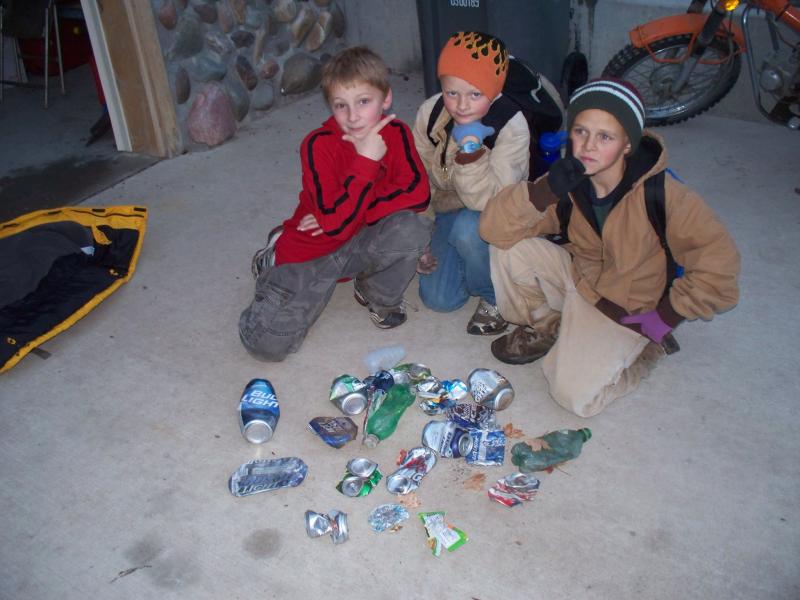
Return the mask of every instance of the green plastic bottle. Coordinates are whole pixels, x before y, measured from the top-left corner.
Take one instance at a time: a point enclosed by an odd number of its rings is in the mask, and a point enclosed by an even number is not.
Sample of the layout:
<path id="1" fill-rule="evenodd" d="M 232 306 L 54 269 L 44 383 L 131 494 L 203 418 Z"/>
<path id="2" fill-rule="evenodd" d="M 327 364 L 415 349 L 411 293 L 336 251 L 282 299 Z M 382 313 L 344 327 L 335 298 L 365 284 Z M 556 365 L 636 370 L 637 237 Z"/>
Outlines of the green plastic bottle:
<path id="1" fill-rule="evenodd" d="M 368 418 L 366 428 L 366 435 L 363 443 L 369 448 L 375 448 L 379 442 L 389 437 L 395 430 L 399 420 L 406 408 L 412 404 L 415 399 L 415 395 L 410 389 L 410 385 L 394 384 L 389 390 L 382 402 Z"/>
<path id="2" fill-rule="evenodd" d="M 591 429 L 583 428 L 578 430 L 560 430 L 551 432 L 537 439 L 542 441 L 542 448 L 534 451 L 530 444 L 522 442 L 515 444 L 512 449 L 512 463 L 519 467 L 520 471 L 525 472 L 541 471 L 575 458 L 580 455 L 583 444 L 592 437 Z"/>

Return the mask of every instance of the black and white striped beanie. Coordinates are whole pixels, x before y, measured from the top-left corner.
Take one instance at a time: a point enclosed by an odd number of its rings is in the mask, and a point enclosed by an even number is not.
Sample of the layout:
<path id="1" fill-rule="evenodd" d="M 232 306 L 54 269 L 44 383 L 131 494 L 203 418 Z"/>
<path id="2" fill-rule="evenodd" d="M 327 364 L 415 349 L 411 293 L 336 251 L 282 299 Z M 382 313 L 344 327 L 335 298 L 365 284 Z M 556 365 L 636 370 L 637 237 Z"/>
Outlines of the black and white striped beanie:
<path id="1" fill-rule="evenodd" d="M 631 152 L 635 152 L 641 139 L 645 118 L 644 107 L 641 97 L 635 87 L 628 82 L 615 79 L 606 78 L 593 80 L 575 90 L 571 97 L 567 110 L 567 130 L 571 130 L 575 117 L 584 110 L 593 109 L 599 109 L 610 113 L 619 121 L 626 133 L 631 143 Z"/>

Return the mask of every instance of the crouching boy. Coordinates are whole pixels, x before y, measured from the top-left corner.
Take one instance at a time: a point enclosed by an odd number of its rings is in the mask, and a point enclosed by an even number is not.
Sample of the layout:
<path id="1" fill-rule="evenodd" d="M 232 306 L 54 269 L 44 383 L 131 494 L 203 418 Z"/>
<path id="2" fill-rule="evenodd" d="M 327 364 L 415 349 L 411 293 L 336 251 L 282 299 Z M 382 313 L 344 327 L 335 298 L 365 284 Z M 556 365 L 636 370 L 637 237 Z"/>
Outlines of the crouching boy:
<path id="1" fill-rule="evenodd" d="M 647 210 L 647 196 L 660 192 L 647 180 L 667 167 L 665 143 L 653 133 L 643 132 L 644 107 L 637 91 L 626 82 L 598 79 L 576 90 L 567 109 L 567 125 L 572 153 L 552 165 L 550 172 L 533 183 L 524 182 L 504 189 L 486 205 L 480 221 L 480 235 L 491 244 L 491 273 L 500 313 L 519 327 L 491 343 L 493 355 L 509 364 L 525 364 L 543 357 L 542 367 L 552 396 L 561 406 L 585 418 L 596 414 L 615 399 L 633 390 L 664 353 L 661 343 L 684 319 L 711 319 L 714 314 L 734 307 L 738 300 L 739 254 L 730 235 L 702 199 L 670 176 L 655 180 L 661 187 L 666 246 L 684 273 L 669 284 L 667 255 Z M 562 233 L 562 246 L 540 236 Z"/>
<path id="2" fill-rule="evenodd" d="M 410 129 L 393 115 L 383 115 L 393 102 L 386 65 L 369 49 L 358 47 L 345 50 L 325 64 L 321 88 L 333 114 L 321 127 L 308 134 L 301 144 L 302 186 L 298 205 L 292 216 L 269 234 L 266 246 L 253 258 L 253 270 L 256 277 L 255 298 L 239 317 L 240 339 L 251 354 L 268 361 L 279 361 L 298 350 L 307 333 L 329 301 L 339 279 L 354 278 L 354 298 L 367 309 L 375 326 L 392 329 L 406 321 L 402 295 L 415 273 L 417 261 L 430 240 L 431 224 L 421 213 L 428 207 L 430 194 L 427 176 L 418 156 Z"/>

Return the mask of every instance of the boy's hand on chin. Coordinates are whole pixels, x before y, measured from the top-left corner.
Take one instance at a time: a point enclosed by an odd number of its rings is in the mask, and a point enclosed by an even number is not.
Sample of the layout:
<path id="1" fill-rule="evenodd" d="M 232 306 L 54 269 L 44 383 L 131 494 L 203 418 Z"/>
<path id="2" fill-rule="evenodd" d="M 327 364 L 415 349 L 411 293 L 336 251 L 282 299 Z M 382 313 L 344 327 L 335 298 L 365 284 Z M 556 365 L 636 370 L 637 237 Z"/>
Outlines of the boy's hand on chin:
<path id="1" fill-rule="evenodd" d="M 375 161 L 380 161 L 386 153 L 387 149 L 385 142 L 380 134 L 381 129 L 395 118 L 396 114 L 392 114 L 385 117 L 368 130 L 362 138 L 357 139 L 347 134 L 343 135 L 342 139 L 353 144 L 358 154 Z"/>

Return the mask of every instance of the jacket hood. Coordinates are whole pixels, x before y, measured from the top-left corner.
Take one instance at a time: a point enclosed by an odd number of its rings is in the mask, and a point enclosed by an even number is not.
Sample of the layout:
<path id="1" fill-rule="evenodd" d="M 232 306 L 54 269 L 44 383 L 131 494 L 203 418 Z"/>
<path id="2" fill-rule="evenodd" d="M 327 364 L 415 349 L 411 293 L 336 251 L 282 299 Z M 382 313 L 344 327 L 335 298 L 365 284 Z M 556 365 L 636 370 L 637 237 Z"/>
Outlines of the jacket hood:
<path id="1" fill-rule="evenodd" d="M 658 135 L 649 130 L 645 130 L 639 146 L 634 154 L 628 158 L 627 168 L 632 170 L 635 176 L 631 189 L 635 189 L 645 181 L 650 176 L 666 168 L 667 164 L 667 151 L 662 138 Z"/>

